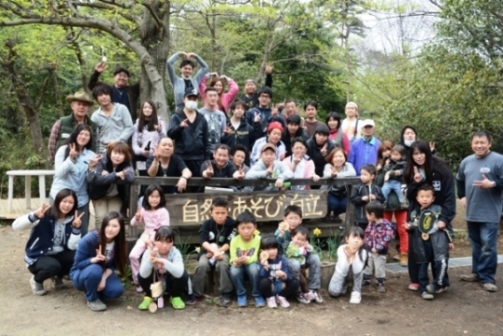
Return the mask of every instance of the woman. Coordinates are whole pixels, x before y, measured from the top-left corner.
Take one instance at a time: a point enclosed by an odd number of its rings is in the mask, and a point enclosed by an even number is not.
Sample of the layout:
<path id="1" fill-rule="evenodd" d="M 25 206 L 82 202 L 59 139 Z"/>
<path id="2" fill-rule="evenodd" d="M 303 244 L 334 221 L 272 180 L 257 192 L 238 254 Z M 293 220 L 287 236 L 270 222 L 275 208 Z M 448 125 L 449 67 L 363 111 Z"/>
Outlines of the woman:
<path id="1" fill-rule="evenodd" d="M 314 182 L 318 182 L 321 177 L 315 174 L 315 167 L 313 161 L 306 155 L 307 151 L 307 144 L 305 139 L 301 137 L 297 137 L 292 142 L 292 150 L 293 154 L 282 161 L 293 173 L 293 178 L 302 179 L 307 179 L 312 178 Z M 310 190 L 310 185 L 295 185 L 290 188 L 292 190 Z"/>
<path id="2" fill-rule="evenodd" d="M 399 261 L 400 266 L 407 266 L 408 262 L 408 234 L 404 226 L 407 222 L 407 209 L 402 209 L 397 195 L 393 190 L 389 195 L 386 203 L 385 204 L 384 218 L 392 222 L 392 218 L 394 215 L 398 236 L 397 247 L 398 255 L 393 257 L 393 259 Z M 374 181 L 380 188 L 384 184 L 385 174 L 384 170 L 382 168 L 386 163 L 386 161 L 390 156 L 391 151 L 394 145 L 391 141 L 384 140 L 381 144 L 378 150 L 378 160 L 376 165 L 377 174 Z"/>
<path id="3" fill-rule="evenodd" d="M 411 146 L 416 140 L 417 138 L 417 132 L 413 126 L 407 125 L 405 126 L 404 126 L 401 132 L 400 142 L 402 146 L 404 146 L 406 153 L 406 157 L 409 157 L 409 154 Z"/>
<path id="4" fill-rule="evenodd" d="M 177 191 L 181 194 L 186 188 L 187 180 L 192 177 L 192 173 L 186 166 L 182 159 L 178 156 L 173 154 L 174 152 L 174 147 L 173 140 L 168 137 L 164 137 L 159 140 L 158 145 L 154 147 L 154 156 L 150 158 L 147 164 L 147 171 L 149 176 L 154 177 L 156 176 L 161 177 L 176 177 L 181 176 L 176 186 L 176 191 L 174 186 L 161 186 L 165 194 L 173 194 Z"/>
<path id="5" fill-rule="evenodd" d="M 454 186 L 454 178 L 449 168 L 444 161 L 435 156 L 433 156 L 429 145 L 426 141 L 420 140 L 412 143 L 410 150 L 410 154 L 407 160 L 407 165 L 404 174 L 404 180 L 407 186 L 407 196 L 410 205 L 408 209 L 412 209 L 418 205 L 416 198 L 417 191 L 420 186 L 425 183 L 433 186 L 435 199 L 433 203 L 442 207 L 442 210 L 439 216 L 439 223 L 443 222 L 446 228 L 451 228 L 451 221 L 455 216 L 456 210 L 456 206 Z M 413 254 L 409 252 L 408 259 L 409 274 L 411 282 L 409 286 L 409 290 L 418 290 L 419 286 L 418 279 L 418 269 L 417 264 L 413 258 Z M 411 251 L 411 238 L 409 235 L 409 243 L 408 250 Z"/>
<path id="6" fill-rule="evenodd" d="M 140 116 L 134 126 L 134 131 L 132 139 L 132 146 L 135 156 L 136 168 L 138 171 L 140 176 L 147 176 L 146 164 L 147 158 L 153 154 L 153 149 L 155 144 L 158 143 L 159 139 L 166 135 L 166 130 L 165 123 L 157 115 L 156 106 L 152 101 L 148 100 L 143 103 Z"/>
<path id="7" fill-rule="evenodd" d="M 261 155 L 261 151 L 263 147 L 266 143 L 273 145 L 276 149 L 276 160 L 284 160 L 286 152 L 286 148 L 281 139 L 283 132 L 283 126 L 278 122 L 271 122 L 267 128 L 267 136 L 257 139 L 253 147 L 252 152 L 250 157 L 251 165 L 252 166 L 260 159 Z"/>
<path id="8" fill-rule="evenodd" d="M 59 191 L 66 188 L 73 190 L 77 195 L 79 213 L 83 213 L 81 229 L 82 236 L 86 235 L 88 231 L 89 217 L 89 197 L 87 187 L 87 175 L 88 167 L 94 168 L 101 156 L 96 154 L 90 149 L 93 141 L 90 127 L 85 124 L 78 124 L 71 133 L 65 145 L 59 148 L 55 157 L 55 175 L 51 186 L 50 195 L 51 203 L 55 198 Z"/>
<path id="9" fill-rule="evenodd" d="M 214 72 L 205 76 L 199 86 L 199 91 L 203 97 L 203 102 L 205 101 L 205 97 L 204 93 L 207 87 L 208 78 L 210 79 L 208 87 L 213 87 L 217 90 L 219 97 L 218 105 L 220 110 L 225 113 L 229 112 L 229 107 L 236 97 L 239 91 L 239 87 L 237 83 L 232 79 L 223 75 L 218 77 L 218 73 Z M 227 92 L 224 91 L 227 84 L 229 88 Z"/>
<path id="10" fill-rule="evenodd" d="M 329 131 L 328 126 L 322 123 L 316 128 L 315 134 L 307 141 L 308 149 L 307 153 L 313 161 L 315 165 L 315 171 L 317 175 L 322 176 L 327 161 L 326 159 L 329 153 L 333 150 L 335 146 L 333 142 L 328 139 Z"/>
<path id="11" fill-rule="evenodd" d="M 124 220 L 118 212 L 112 211 L 104 217 L 101 225 L 101 229 L 90 232 L 87 236 L 80 241 L 75 256 L 75 260 L 70 272 L 70 277 L 74 286 L 81 291 L 85 291 L 88 307 L 94 311 L 101 311 L 106 310 L 107 306 L 101 301 L 113 299 L 120 297 L 124 291 L 122 283 L 116 272 L 116 269 L 121 277 L 125 276 L 127 249 L 125 234 L 125 225 Z"/>
<path id="12" fill-rule="evenodd" d="M 341 130 L 341 118 L 339 114 L 335 112 L 330 112 L 326 118 L 326 124 L 329 129 L 329 140 L 333 141 L 336 147 L 343 148 L 346 155 L 349 155 L 350 148 L 350 144 L 348 136 Z"/>
<path id="13" fill-rule="evenodd" d="M 112 211 L 120 212 L 122 207 L 127 207 L 128 202 L 127 191 L 127 187 L 134 179 L 134 171 L 131 162 L 131 155 L 130 148 L 126 143 L 120 142 L 115 142 L 110 145 L 107 150 L 106 155 L 99 160 L 95 168 L 90 167 L 87 177 L 89 188 L 89 195 L 93 203 L 96 218 L 95 223 L 97 229 L 99 229 L 105 215 Z"/>
<path id="14" fill-rule="evenodd" d="M 332 179 L 339 178 L 353 177 L 356 176 L 355 170 L 351 163 L 345 161 L 348 159 L 345 152 L 342 148 L 336 147 L 330 153 L 327 157 L 327 163 L 324 168 L 323 177 Z M 347 193 L 346 186 L 338 186 L 335 184 L 328 187 L 329 189 L 327 197 L 328 207 L 327 220 L 337 223 L 342 223 L 342 221 L 339 217 L 339 215 L 346 212 L 347 204 Z"/>
<path id="15" fill-rule="evenodd" d="M 84 213 L 79 214 L 77 210 L 77 197 L 74 191 L 66 188 L 59 191 L 56 195 L 53 206 L 42 205 L 36 212 L 17 218 L 12 225 L 13 230 L 32 229 L 25 249 L 26 253 L 24 259 L 28 269 L 33 275 L 30 279 L 31 291 L 36 295 L 43 295 L 47 293 L 42 283 L 47 279 L 53 279 L 56 290 L 65 288 L 62 278 L 69 273 L 73 263 L 76 248 L 81 236 L 80 230 L 82 222 L 81 220 Z"/>
<path id="16" fill-rule="evenodd" d="M 189 276 L 184 267 L 183 258 L 179 250 L 174 246 L 175 240 L 175 235 L 172 227 L 162 226 L 156 231 L 154 239 L 149 248 L 143 255 L 141 262 L 140 269 L 138 277 L 140 285 L 145 293 L 145 297 L 139 306 L 139 310 L 147 310 L 150 304 L 154 302 L 152 294 L 151 286 L 154 282 L 154 273 L 156 273 L 156 281 L 162 281 L 163 291 L 167 290 L 171 295 L 171 303 L 174 309 L 185 309 L 185 303 L 181 297 L 186 288 L 189 286 Z M 162 308 L 163 300 L 162 296 L 156 299 L 158 306 Z"/>

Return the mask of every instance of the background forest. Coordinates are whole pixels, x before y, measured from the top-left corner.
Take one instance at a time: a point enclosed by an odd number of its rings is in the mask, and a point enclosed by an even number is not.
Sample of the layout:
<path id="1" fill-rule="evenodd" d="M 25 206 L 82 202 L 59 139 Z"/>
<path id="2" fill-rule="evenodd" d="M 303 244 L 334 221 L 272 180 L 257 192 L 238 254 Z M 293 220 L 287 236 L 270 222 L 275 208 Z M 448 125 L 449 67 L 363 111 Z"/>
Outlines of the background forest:
<path id="1" fill-rule="evenodd" d="M 484 128 L 496 137 L 494 146 L 498 147 L 503 121 L 502 104 L 503 2 L 491 0 L 301 0 L 13 0 L 0 2 L 0 154 L 0 195 L 5 198 L 6 184 L 5 170 L 48 167 L 46 148 L 51 126 L 59 117 L 71 113 L 64 97 L 84 87 L 96 64 L 105 54 L 109 63 L 102 79 L 112 83 L 112 69 L 118 65 L 127 66 L 134 75 L 129 81 L 141 80 L 142 97 L 161 102 L 161 113 L 167 117 L 172 109 L 172 92 L 165 73 L 165 60 L 176 51 L 195 52 L 203 57 L 214 71 L 235 79 L 240 85 L 249 77 L 263 84 L 266 63 L 273 66 L 274 103 L 293 97 L 300 106 L 309 100 L 317 100 L 320 106 L 320 120 L 329 110 L 341 113 L 348 98 L 359 103 L 361 118 L 375 118 L 379 138 L 398 140 L 400 130 L 405 124 L 415 125 L 421 138 L 435 142 L 439 153 L 455 169 L 462 158 L 470 152 L 469 133 Z"/>

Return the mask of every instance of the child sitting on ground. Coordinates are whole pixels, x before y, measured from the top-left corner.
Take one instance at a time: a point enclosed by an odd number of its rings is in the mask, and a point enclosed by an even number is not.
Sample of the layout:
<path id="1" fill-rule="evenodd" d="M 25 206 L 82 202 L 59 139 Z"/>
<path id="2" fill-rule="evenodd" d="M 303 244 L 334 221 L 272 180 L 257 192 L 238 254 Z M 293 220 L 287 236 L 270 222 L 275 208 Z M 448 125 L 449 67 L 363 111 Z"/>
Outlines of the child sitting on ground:
<path id="1" fill-rule="evenodd" d="M 364 232 L 359 226 L 353 226 L 348 231 L 345 237 L 346 244 L 341 245 L 337 251 L 337 261 L 334 273 L 329 284 L 328 292 L 333 297 L 337 297 L 342 294 L 345 294 L 347 289 L 347 284 L 352 278 L 353 282 L 353 286 L 350 301 L 351 304 L 359 304 L 361 301 L 361 289 L 364 271 L 367 261 L 368 253 L 364 245 Z"/>
<path id="2" fill-rule="evenodd" d="M 261 247 L 259 273 L 259 289 L 261 294 L 266 300 L 269 308 L 276 308 L 278 303 L 283 308 L 289 307 L 290 305 L 286 298 L 297 292 L 299 285 L 298 280 L 291 277 L 288 267 L 288 262 L 286 258 L 282 256 L 279 250 L 279 244 L 274 236 L 263 237 L 261 243 Z"/>
<path id="3" fill-rule="evenodd" d="M 434 293 L 438 294 L 446 291 L 449 284 L 449 280 L 447 272 L 448 265 L 449 251 L 453 249 L 454 245 L 449 241 L 452 236 L 452 227 L 450 223 L 446 223 L 438 220 L 438 216 L 441 212 L 441 206 L 432 204 L 435 200 L 434 189 L 431 185 L 425 184 L 418 188 L 416 199 L 418 204 L 411 212 L 410 216 L 412 223 L 406 224 L 406 229 L 410 232 L 412 232 L 410 245 L 411 249 L 408 253 L 413 253 L 419 267 L 418 279 L 420 284 L 419 291 L 423 299 L 428 300 L 434 299 Z M 418 227 L 420 216 L 426 212 L 431 212 L 436 218 L 432 224 L 432 228 L 436 226 L 437 230 L 430 233 L 421 233 Z M 432 273 L 434 277 L 433 283 L 429 285 L 428 267 L 430 263 L 432 266 Z"/>
<path id="4" fill-rule="evenodd" d="M 143 221 L 145 225 L 144 231 L 131 251 L 129 256 L 133 280 L 137 287 L 137 292 L 144 292 L 138 281 L 138 274 L 140 267 L 140 259 L 142 255 L 149 246 L 152 247 L 152 243 L 156 230 L 163 226 L 170 226 L 170 217 L 166 207 L 166 203 L 164 193 L 161 187 L 157 185 L 150 185 L 146 190 L 142 202 L 142 206 L 131 220 L 131 226 L 135 226 Z"/>
<path id="5" fill-rule="evenodd" d="M 310 292 L 307 282 L 306 263 L 307 256 L 313 251 L 313 247 L 308 243 L 308 238 L 309 232 L 304 226 L 299 226 L 292 231 L 291 236 L 291 240 L 287 247 L 285 255 L 287 258 L 294 259 L 298 261 L 300 265 L 300 276 L 299 278 L 301 291 L 306 297 Z"/>
<path id="6" fill-rule="evenodd" d="M 321 273 L 321 263 L 318 255 L 314 253 L 308 253 L 306 259 L 306 265 L 309 269 L 309 275 L 307 279 L 309 289 L 308 293 L 297 292 L 297 300 L 302 303 L 308 304 L 312 301 L 316 301 L 318 304 L 324 302 L 319 292 L 321 280 L 320 271 Z M 302 209 L 296 205 L 288 205 L 285 209 L 283 221 L 279 225 L 275 233 L 276 238 L 281 247 L 281 251 L 287 251 L 288 246 L 292 239 L 291 233 L 302 224 Z M 292 277 L 300 281 L 301 264 L 294 258 L 288 258 L 289 267 Z"/>
<path id="7" fill-rule="evenodd" d="M 265 307 L 265 301 L 261 295 L 258 286 L 258 254 L 260 247 L 261 239 L 259 235 L 255 235 L 256 225 L 256 218 L 250 211 L 246 210 L 237 216 L 236 221 L 238 235 L 232 238 L 230 245 L 230 276 L 236 290 L 238 307 L 247 307 L 247 300 L 246 289 L 244 285 L 245 275 L 247 276 L 252 288 L 252 295 L 254 298 L 256 307 Z"/>
<path id="8" fill-rule="evenodd" d="M 355 219 L 356 225 L 360 227 L 364 231 L 368 225 L 368 221 L 365 212 L 365 206 L 371 201 L 376 200 L 384 204 L 384 197 L 380 187 L 373 183 L 376 175 L 376 170 L 375 166 L 367 164 L 362 167 L 360 173 L 360 177 L 361 183 L 354 188 L 350 200 L 355 206 Z"/>
<path id="9" fill-rule="evenodd" d="M 229 244 L 232 238 L 236 233 L 234 220 L 228 216 L 228 202 L 225 198 L 217 197 L 213 199 L 210 211 L 210 218 L 203 223 L 199 231 L 199 239 L 201 247 L 198 263 L 193 279 L 193 291 L 196 298 L 203 297 L 207 274 L 214 265 L 219 277 L 219 290 L 222 295 L 219 303 L 223 306 L 228 306 L 231 301 L 231 295 L 233 286 L 228 274 L 229 266 L 229 258 L 227 252 L 229 249 Z"/>
<path id="10" fill-rule="evenodd" d="M 389 195 L 392 190 L 396 193 L 401 204 L 402 209 L 408 209 L 408 203 L 401 189 L 402 182 L 402 178 L 406 165 L 405 152 L 405 148 L 401 145 L 395 145 L 391 151 L 390 157 L 386 159 L 383 168 L 384 174 L 384 183 L 382 187 L 382 192 L 385 199 L 387 201 Z"/>
<path id="11" fill-rule="evenodd" d="M 371 276 L 374 270 L 377 283 L 377 291 L 384 294 L 386 291 L 384 286 L 386 258 L 388 251 L 388 246 L 394 236 L 394 231 L 390 222 L 384 218 L 384 205 L 377 201 L 371 201 L 365 208 L 367 218 L 369 222 L 365 232 L 365 243 L 370 251 L 368 260 L 368 264 L 364 271 L 364 275 L 363 286 L 369 286 L 371 283 Z"/>

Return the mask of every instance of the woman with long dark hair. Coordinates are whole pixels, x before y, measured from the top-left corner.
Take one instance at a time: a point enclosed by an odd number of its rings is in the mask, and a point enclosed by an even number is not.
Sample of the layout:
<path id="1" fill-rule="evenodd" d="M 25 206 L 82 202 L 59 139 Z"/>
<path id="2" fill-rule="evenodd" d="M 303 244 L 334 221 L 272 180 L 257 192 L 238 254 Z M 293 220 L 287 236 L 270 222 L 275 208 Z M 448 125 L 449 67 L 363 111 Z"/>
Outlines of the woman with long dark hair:
<path id="1" fill-rule="evenodd" d="M 100 230 L 96 230 L 91 232 L 79 242 L 75 257 L 74 263 L 70 272 L 70 277 L 74 285 L 77 289 L 86 293 L 87 304 L 92 311 L 105 311 L 107 307 L 102 301 L 118 298 L 122 295 L 124 290 L 121 280 L 115 272 L 117 270 L 121 277 L 125 277 L 125 273 L 127 258 L 127 248 L 125 234 L 125 224 L 124 219 L 118 212 L 114 211 L 108 214 L 104 217 Z"/>
<path id="2" fill-rule="evenodd" d="M 59 191 L 56 195 L 52 206 L 43 204 L 39 209 L 32 213 L 17 218 L 12 225 L 14 230 L 31 229 L 30 236 L 26 245 L 24 260 L 28 269 L 33 275 L 30 280 L 32 291 L 35 295 L 42 295 L 46 294 L 43 284 L 46 279 L 53 279 L 55 288 L 60 289 L 65 288 L 62 278 L 69 273 L 72 266 L 76 248 L 81 236 L 82 213 L 77 212 L 77 197 L 74 191 L 66 188 Z"/>
<path id="3" fill-rule="evenodd" d="M 51 186 L 50 195 L 51 203 L 56 197 L 59 191 L 65 188 L 73 190 L 77 195 L 79 213 L 84 213 L 82 218 L 81 233 L 83 237 L 87 234 L 89 221 L 89 198 L 87 184 L 87 172 L 89 167 L 94 168 L 101 156 L 94 153 L 91 149 L 93 140 L 91 128 L 86 124 L 79 124 L 74 129 L 67 140 L 65 145 L 61 146 L 58 150 L 55 157 L 55 175 Z"/>
<path id="4" fill-rule="evenodd" d="M 404 174 L 404 181 L 407 186 L 407 198 L 409 202 L 409 215 L 411 210 L 420 206 L 416 200 L 417 190 L 421 185 L 426 184 L 433 186 L 435 199 L 433 204 L 441 206 L 442 209 L 439 215 L 438 227 L 445 227 L 445 229 L 452 232 L 451 222 L 455 216 L 456 208 L 454 181 L 453 175 L 446 163 L 442 159 L 432 155 L 429 143 L 423 140 L 419 140 L 412 143 L 407 161 L 407 165 Z M 419 287 L 418 274 L 418 266 L 414 256 L 411 237 L 409 234 L 408 261 L 408 266 L 411 283 L 408 289 L 417 291 Z"/>

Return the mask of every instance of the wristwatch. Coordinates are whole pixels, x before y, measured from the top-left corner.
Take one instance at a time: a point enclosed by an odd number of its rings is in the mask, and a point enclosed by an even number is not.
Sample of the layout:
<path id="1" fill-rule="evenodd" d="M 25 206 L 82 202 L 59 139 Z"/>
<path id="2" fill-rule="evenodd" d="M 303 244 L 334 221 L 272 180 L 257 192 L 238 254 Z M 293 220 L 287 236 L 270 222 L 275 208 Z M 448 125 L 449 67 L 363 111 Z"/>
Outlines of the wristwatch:
<path id="1" fill-rule="evenodd" d="M 496 181 L 492 181 L 492 188 L 495 188 L 496 186 Z"/>

